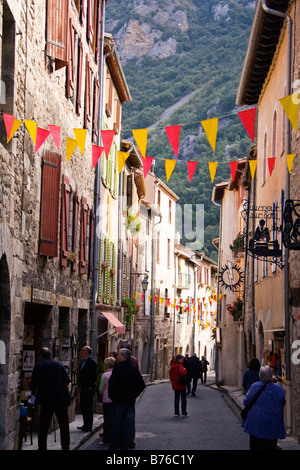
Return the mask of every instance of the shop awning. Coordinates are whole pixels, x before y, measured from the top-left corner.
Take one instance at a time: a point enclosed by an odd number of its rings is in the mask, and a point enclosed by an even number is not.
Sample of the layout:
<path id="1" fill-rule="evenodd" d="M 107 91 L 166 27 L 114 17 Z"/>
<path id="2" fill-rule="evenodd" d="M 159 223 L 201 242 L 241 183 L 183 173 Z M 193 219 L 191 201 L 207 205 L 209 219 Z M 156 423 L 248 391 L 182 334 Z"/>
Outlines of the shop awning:
<path id="1" fill-rule="evenodd" d="M 101 312 L 102 315 L 115 327 L 117 335 L 118 334 L 126 333 L 125 332 L 125 325 L 122 324 L 112 313 L 108 312 Z"/>

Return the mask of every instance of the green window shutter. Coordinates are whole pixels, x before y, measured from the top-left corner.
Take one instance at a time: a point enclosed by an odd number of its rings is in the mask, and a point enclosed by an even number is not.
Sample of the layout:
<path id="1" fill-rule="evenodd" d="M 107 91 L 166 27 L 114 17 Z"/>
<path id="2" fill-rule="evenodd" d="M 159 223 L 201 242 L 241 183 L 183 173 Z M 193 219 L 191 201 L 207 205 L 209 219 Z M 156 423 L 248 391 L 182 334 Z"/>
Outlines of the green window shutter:
<path id="1" fill-rule="evenodd" d="M 115 304 L 116 296 L 116 280 L 117 274 L 116 270 L 117 266 L 117 252 L 115 244 L 113 244 L 112 247 L 112 267 L 114 270 L 114 274 L 112 275 L 111 292 L 113 299 L 113 304 Z"/>
<path id="2" fill-rule="evenodd" d="M 100 232 L 99 239 L 99 260 L 98 279 L 98 302 L 100 302 L 102 291 L 101 287 L 102 281 L 102 275 L 103 277 L 102 270 L 102 265 L 101 265 L 103 253 L 103 238 L 101 233 Z"/>
<path id="3" fill-rule="evenodd" d="M 114 194 L 117 199 L 118 197 L 118 183 L 119 179 L 118 168 L 118 151 L 116 146 L 115 151 L 115 163 L 114 168 L 115 166 L 114 175 Z"/>
<path id="4" fill-rule="evenodd" d="M 105 262 L 107 263 L 107 267 L 105 267 L 104 282 L 104 303 L 109 303 L 110 289 L 110 270 L 111 250 L 111 243 L 110 241 L 107 237 L 105 240 Z"/>

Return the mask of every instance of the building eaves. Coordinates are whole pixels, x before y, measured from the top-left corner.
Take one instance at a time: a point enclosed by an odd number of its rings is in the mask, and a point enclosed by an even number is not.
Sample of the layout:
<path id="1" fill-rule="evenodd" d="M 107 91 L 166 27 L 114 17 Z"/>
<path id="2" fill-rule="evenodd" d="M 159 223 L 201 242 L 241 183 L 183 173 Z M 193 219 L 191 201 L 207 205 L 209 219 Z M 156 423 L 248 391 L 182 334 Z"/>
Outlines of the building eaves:
<path id="1" fill-rule="evenodd" d="M 282 18 L 266 13 L 263 9 L 262 4 L 262 0 L 258 0 L 249 41 L 248 48 L 242 72 L 236 100 L 237 106 L 252 105 L 257 104 L 275 54 L 284 22 Z M 290 0 L 268 0 L 267 4 L 269 8 L 286 13 L 289 6 Z"/>
<path id="2" fill-rule="evenodd" d="M 132 100 L 128 85 L 125 77 L 121 63 L 113 37 L 111 34 L 105 33 L 104 36 L 104 49 L 105 59 L 116 88 L 121 103 Z"/>

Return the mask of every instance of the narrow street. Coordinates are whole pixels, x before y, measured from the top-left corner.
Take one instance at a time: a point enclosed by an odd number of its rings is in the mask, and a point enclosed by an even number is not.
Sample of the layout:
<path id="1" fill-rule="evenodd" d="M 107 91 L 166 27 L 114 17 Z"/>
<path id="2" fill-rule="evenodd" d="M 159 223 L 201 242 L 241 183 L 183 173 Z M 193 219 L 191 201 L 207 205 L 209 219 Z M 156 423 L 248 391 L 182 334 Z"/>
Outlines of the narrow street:
<path id="1" fill-rule="evenodd" d="M 249 450 L 249 438 L 242 428 L 239 413 L 229 397 L 216 390 L 204 385 L 198 384 L 197 392 L 195 397 L 187 396 L 187 410 L 190 416 L 185 419 L 174 417 L 173 398 L 173 392 L 169 382 L 164 382 L 146 387 L 136 406 L 136 451 L 143 450 L 166 450 Z M 97 432 L 80 450 L 108 450 L 107 446 L 99 443 L 101 439 Z"/>

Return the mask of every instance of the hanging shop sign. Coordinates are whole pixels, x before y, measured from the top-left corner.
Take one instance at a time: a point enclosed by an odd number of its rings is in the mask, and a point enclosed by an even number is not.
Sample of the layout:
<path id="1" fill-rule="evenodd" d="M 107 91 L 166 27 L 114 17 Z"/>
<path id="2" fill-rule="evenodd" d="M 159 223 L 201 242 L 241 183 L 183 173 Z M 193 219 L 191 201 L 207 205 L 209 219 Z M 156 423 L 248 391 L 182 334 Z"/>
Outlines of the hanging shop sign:
<path id="1" fill-rule="evenodd" d="M 291 250 L 300 250 L 300 201 L 288 199 L 285 203 L 283 218 L 283 222 L 282 233 L 283 243 L 285 247 Z"/>
<path id="2" fill-rule="evenodd" d="M 235 264 L 231 263 L 232 262 L 227 262 L 220 270 L 218 276 L 218 281 L 220 286 L 233 292 L 238 291 L 240 288 L 244 280 L 244 274 L 242 269 Z"/>

